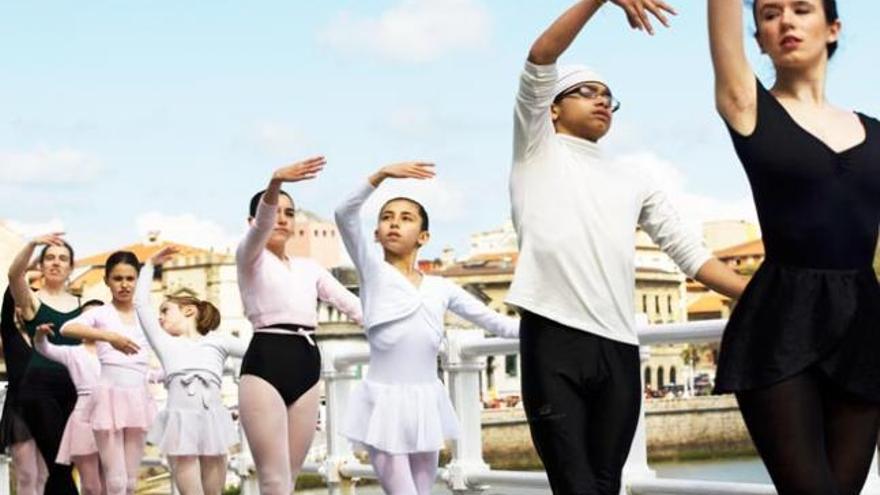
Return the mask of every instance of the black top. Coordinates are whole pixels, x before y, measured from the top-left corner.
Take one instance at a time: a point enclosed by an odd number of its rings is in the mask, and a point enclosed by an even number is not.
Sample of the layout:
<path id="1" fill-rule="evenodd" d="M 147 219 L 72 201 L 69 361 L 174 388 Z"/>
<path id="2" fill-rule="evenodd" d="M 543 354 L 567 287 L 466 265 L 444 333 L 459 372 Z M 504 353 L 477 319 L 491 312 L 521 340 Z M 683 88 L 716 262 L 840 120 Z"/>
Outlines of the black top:
<path id="1" fill-rule="evenodd" d="M 33 340 L 38 326 L 44 323 L 50 323 L 54 324 L 54 331 L 47 336 L 49 342 L 56 345 L 79 345 L 80 341 L 60 334 L 60 330 L 64 323 L 80 315 L 82 309 L 78 307 L 69 312 L 61 312 L 53 308 L 44 302 L 42 302 L 32 320 L 24 322 L 25 330 L 33 342 Z M 33 352 L 29 361 L 28 368 L 34 368 L 53 369 L 67 371 L 66 367 L 59 363 L 49 359 L 37 352 Z"/>
<path id="2" fill-rule="evenodd" d="M 871 266 L 877 241 L 880 218 L 880 121 L 857 113 L 867 136 L 860 144 L 839 153 L 800 126 L 770 92 L 758 80 L 757 85 L 757 125 L 751 136 L 743 136 L 728 126 L 736 152 L 743 165 L 749 179 L 761 226 L 767 261 L 798 267 L 826 269 L 862 269 Z"/>
<path id="3" fill-rule="evenodd" d="M 0 337 L 2 341 L 3 353 L 6 365 L 6 371 L 10 390 L 16 389 L 24 373 L 33 351 L 15 325 L 14 316 L 15 303 L 8 286 L 3 296 L 2 309 L 0 316 Z"/>

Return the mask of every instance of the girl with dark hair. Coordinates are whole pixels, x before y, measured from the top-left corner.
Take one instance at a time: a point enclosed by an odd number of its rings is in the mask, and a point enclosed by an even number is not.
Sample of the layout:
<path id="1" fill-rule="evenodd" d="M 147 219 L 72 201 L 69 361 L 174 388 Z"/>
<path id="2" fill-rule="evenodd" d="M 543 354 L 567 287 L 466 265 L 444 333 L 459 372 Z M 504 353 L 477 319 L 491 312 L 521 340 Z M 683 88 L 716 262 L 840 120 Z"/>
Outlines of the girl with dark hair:
<path id="1" fill-rule="evenodd" d="M 445 278 L 423 274 L 417 267 L 418 250 L 429 241 L 427 213 L 420 203 L 408 198 L 397 198 L 387 201 L 380 211 L 374 238 L 381 245 L 382 253 L 375 251 L 361 226 L 360 211 L 363 204 L 386 178 L 428 179 L 434 176 L 433 165 L 421 162 L 407 162 L 383 167 L 336 209 L 336 220 L 344 243 L 358 271 L 364 312 L 364 325 L 370 346 L 369 374 L 355 387 L 349 401 L 342 435 L 365 447 L 385 493 L 429 495 L 435 481 L 439 452 L 445 440 L 458 437 L 458 423 L 448 395 L 437 375 L 437 356 L 444 337 L 444 316 L 447 310 L 500 336 L 514 338 L 518 335 L 518 321 L 496 313 L 459 286 Z"/>
<path id="2" fill-rule="evenodd" d="M 0 332 L 7 377 L 7 386 L 0 425 L 0 451 L 10 450 L 16 482 L 16 493 L 24 495 L 41 495 L 48 475 L 47 467 L 27 426 L 23 419 L 18 397 L 21 380 L 31 356 L 32 349 L 19 329 L 14 301 L 9 287 L 4 294 L 0 319 Z"/>
<path id="3" fill-rule="evenodd" d="M 100 379 L 93 393 L 91 423 L 99 450 L 101 465 L 108 495 L 133 494 L 135 489 L 147 431 L 152 424 L 156 411 L 156 406 L 147 388 L 149 369 L 148 344 L 134 308 L 133 295 L 140 264 L 136 256 L 131 252 L 117 251 L 110 256 L 105 265 L 105 282 L 111 291 L 112 303 L 84 313 L 61 327 L 61 334 L 95 342 L 101 367 Z"/>
<path id="4" fill-rule="evenodd" d="M 53 344 L 47 338 L 54 333 L 49 323 L 38 327 L 34 342 L 34 349 L 47 358 L 64 365 L 68 370 L 77 390 L 78 398 L 76 405 L 68 420 L 62 437 L 56 462 L 68 465 L 75 464 L 80 477 L 82 493 L 88 495 L 103 495 L 103 486 L 98 449 L 90 422 L 90 417 L 92 406 L 92 394 L 100 376 L 100 366 L 93 343 L 86 341 L 80 346 L 61 346 Z M 90 310 L 83 304 L 83 313 Z M 94 309 L 93 305 L 88 307 Z"/>
<path id="5" fill-rule="evenodd" d="M 880 418 L 880 380 L 875 352 L 880 346 L 880 287 L 871 266 L 880 222 L 880 122 L 863 114 L 835 107 L 826 98 L 827 68 L 842 29 L 834 0 L 756 0 L 752 6 L 758 45 L 773 63 L 777 80 L 768 90 L 752 73 L 743 44 L 742 4 L 740 0 L 710 0 L 709 5 L 710 46 L 714 65 L 716 103 L 750 182 L 763 233 L 766 257 L 733 312 L 722 341 L 715 391 L 735 393 L 750 434 L 780 494 L 858 494 L 864 484 L 875 449 Z"/>
<path id="6" fill-rule="evenodd" d="M 221 391 L 224 363 L 228 357 L 243 357 L 247 344 L 240 339 L 214 331 L 220 324 L 220 311 L 209 302 L 192 297 L 168 297 L 161 305 L 158 315 L 153 311 L 150 299 L 154 270 L 179 251 L 175 246 L 169 246 L 159 250 L 141 270 L 135 292 L 135 307 L 149 342 L 156 353 L 165 371 L 165 383 L 168 393 L 166 409 L 160 412 L 147 436 L 147 442 L 157 446 L 169 459 L 175 484 L 182 495 L 220 495 L 225 485 L 226 475 L 226 456 L 229 448 L 239 442 L 238 434 L 229 411 L 222 402 Z"/>
<path id="7" fill-rule="evenodd" d="M 316 157 L 275 170 L 266 190 L 258 194 L 255 208 L 249 220 L 250 228 L 236 251 L 239 287 L 245 313 L 255 330 L 242 363 L 239 396 L 241 422 L 255 461 L 261 493 L 265 495 L 288 495 L 309 448 L 316 428 L 319 402 L 320 353 L 312 338 L 317 322 L 317 300 L 326 301 L 360 324 L 361 310 L 359 299 L 314 260 L 287 256 L 286 246 L 294 231 L 294 206 L 290 197 L 281 191 L 282 183 L 314 179 L 326 163 L 323 157 Z"/>
<path id="8" fill-rule="evenodd" d="M 56 329 L 80 314 L 79 300 L 67 290 L 66 284 L 74 263 L 74 251 L 62 238 L 63 233 L 53 233 L 36 238 L 26 244 L 13 261 L 9 270 L 10 290 L 21 315 L 26 332 L 33 342 L 38 326 L 49 323 Z M 65 426 L 77 400 L 76 390 L 66 369 L 60 364 L 50 360 L 37 353 L 32 353 L 20 381 L 17 397 L 22 417 L 35 441 L 49 472 L 45 487 L 45 493 L 64 495 L 77 493 L 70 466 L 55 463 Z M 42 273 L 42 288 L 36 292 L 32 291 L 25 277 L 34 251 L 38 246 L 42 246 L 37 265 Z M 57 345 L 78 345 L 79 341 L 58 335 L 51 335 L 48 340 Z"/>

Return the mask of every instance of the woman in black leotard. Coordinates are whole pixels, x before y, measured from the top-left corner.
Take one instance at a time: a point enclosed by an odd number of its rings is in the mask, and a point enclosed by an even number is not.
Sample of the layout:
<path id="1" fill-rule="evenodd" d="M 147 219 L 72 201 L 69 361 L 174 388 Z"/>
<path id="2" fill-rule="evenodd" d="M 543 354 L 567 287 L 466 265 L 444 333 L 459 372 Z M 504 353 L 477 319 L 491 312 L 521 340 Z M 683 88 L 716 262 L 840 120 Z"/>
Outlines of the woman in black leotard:
<path id="1" fill-rule="evenodd" d="M 51 234 L 31 240 L 19 253 L 9 268 L 9 284 L 16 306 L 20 308 L 25 329 L 33 340 L 38 325 L 49 323 L 57 332 L 66 321 L 80 314 L 79 300 L 67 291 L 66 283 L 73 267 L 73 249 L 57 234 Z M 71 466 L 55 463 L 64 428 L 76 402 L 77 393 L 65 367 L 33 352 L 21 379 L 19 395 L 22 415 L 48 467 L 49 475 L 45 488 L 45 494 L 60 495 L 76 494 L 77 490 L 72 477 Z M 36 293 L 32 292 L 26 280 L 25 273 L 35 250 L 39 246 L 43 246 L 38 259 L 43 278 L 43 287 Z M 56 334 L 48 338 L 52 343 L 58 345 L 77 345 L 79 341 Z"/>
<path id="2" fill-rule="evenodd" d="M 16 495 L 42 495 L 48 474 L 46 465 L 22 416 L 19 398 L 20 383 L 32 354 L 33 350 L 21 332 L 16 317 L 15 305 L 11 291 L 8 287 L 3 296 L 2 311 L 0 315 L 0 339 L 2 339 L 3 354 L 6 365 L 7 386 L 0 424 L 0 451 L 10 450 L 16 483 Z"/>
<path id="3" fill-rule="evenodd" d="M 716 79 L 716 102 L 750 182 L 764 237 L 766 259 L 734 310 L 723 339 L 716 382 L 717 392 L 735 392 L 749 432 L 780 494 L 858 494 L 867 476 L 880 424 L 880 368 L 875 354 L 880 347 L 880 287 L 871 266 L 880 222 L 880 122 L 863 114 L 837 109 L 825 100 L 826 67 L 836 48 L 841 25 L 835 0 L 757 0 L 753 5 L 757 42 L 774 64 L 777 80 L 769 91 L 751 74 L 743 46 L 741 0 L 713 0 L 709 1 L 710 36 Z"/>

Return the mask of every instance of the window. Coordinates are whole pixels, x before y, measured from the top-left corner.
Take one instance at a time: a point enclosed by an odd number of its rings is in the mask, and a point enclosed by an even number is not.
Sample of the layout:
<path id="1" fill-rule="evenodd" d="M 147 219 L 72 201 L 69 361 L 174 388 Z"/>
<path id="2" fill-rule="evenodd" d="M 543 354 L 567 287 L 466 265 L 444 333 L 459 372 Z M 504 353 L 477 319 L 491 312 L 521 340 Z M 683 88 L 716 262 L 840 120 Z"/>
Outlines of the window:
<path id="1" fill-rule="evenodd" d="M 518 376 L 518 357 L 515 353 L 511 355 L 505 355 L 505 372 L 508 377 L 514 377 Z"/>
<path id="2" fill-rule="evenodd" d="M 674 366 L 670 368 L 669 376 L 669 380 L 671 384 L 677 384 L 677 376 L 676 369 Z"/>
<path id="3" fill-rule="evenodd" d="M 658 368 L 657 373 L 657 386 L 658 390 L 663 388 L 665 384 L 664 375 L 664 369 L 662 366 Z"/>
<path id="4" fill-rule="evenodd" d="M 650 367 L 646 367 L 644 371 L 644 382 L 645 386 L 650 386 L 652 381 L 652 371 Z"/>
<path id="5" fill-rule="evenodd" d="M 670 315 L 673 313 L 672 304 L 672 297 L 671 295 L 667 295 L 667 311 Z"/>
<path id="6" fill-rule="evenodd" d="M 660 297 L 659 295 L 655 295 L 655 313 L 658 314 L 660 313 Z"/>
<path id="7" fill-rule="evenodd" d="M 643 313 L 647 313 L 647 296 L 648 295 L 644 294 L 642 296 L 642 311 Z"/>

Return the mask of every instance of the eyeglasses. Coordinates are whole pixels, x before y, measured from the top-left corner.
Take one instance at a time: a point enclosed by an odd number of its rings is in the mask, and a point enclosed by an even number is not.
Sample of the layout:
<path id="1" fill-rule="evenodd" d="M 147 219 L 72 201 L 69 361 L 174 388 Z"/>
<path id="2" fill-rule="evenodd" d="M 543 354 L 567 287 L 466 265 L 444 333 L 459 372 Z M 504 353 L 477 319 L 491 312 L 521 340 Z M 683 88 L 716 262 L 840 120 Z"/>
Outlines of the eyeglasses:
<path id="1" fill-rule="evenodd" d="M 579 96 L 589 100 L 594 100 L 599 98 L 603 98 L 607 106 L 611 109 L 612 113 L 617 111 L 620 107 L 620 101 L 607 92 L 601 92 L 600 89 L 590 85 L 581 85 L 570 89 L 560 94 L 555 98 L 555 102 L 558 102 L 563 99 L 570 96 Z"/>

